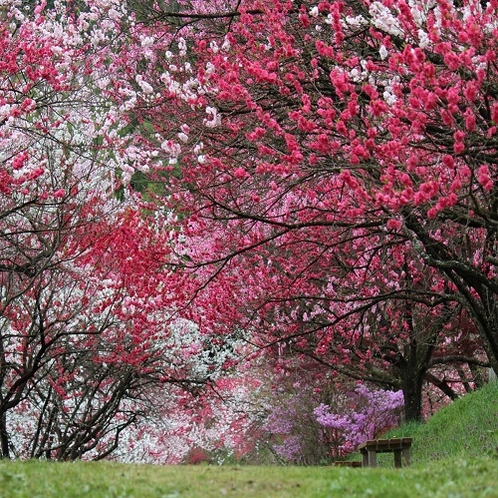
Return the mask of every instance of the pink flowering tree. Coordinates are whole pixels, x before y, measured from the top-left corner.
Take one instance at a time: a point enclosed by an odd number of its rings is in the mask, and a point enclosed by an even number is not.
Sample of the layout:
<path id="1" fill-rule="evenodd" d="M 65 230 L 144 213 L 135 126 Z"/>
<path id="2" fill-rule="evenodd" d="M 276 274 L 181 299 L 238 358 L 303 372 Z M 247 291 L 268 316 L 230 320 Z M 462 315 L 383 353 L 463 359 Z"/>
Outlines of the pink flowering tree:
<path id="1" fill-rule="evenodd" d="M 420 419 L 420 387 L 428 378 L 449 394 L 453 391 L 429 368 L 450 361 L 497 366 L 498 351 L 494 297 L 496 290 L 494 243 L 494 154 L 496 97 L 492 90 L 496 77 L 493 38 L 496 5 L 467 1 L 458 6 L 443 1 L 430 8 L 422 4 L 410 5 L 401 0 L 393 2 L 222 2 L 210 5 L 178 2 L 149 13 L 148 22 L 127 31 L 127 45 L 112 59 L 121 77 L 105 90 L 125 111 L 141 150 L 149 154 L 147 179 L 164 185 L 162 201 L 178 214 L 177 263 L 190 275 L 180 282 L 182 297 L 196 304 L 182 313 L 220 341 L 237 327 L 258 348 L 310 356 L 358 377 L 399 369 L 404 363 L 424 366 L 413 378 L 408 367 L 397 381 L 383 379 L 382 386 L 404 390 L 408 418 Z M 458 316 L 470 320 L 479 351 L 478 357 L 457 339 Z M 433 357 L 451 343 L 449 354 Z"/>

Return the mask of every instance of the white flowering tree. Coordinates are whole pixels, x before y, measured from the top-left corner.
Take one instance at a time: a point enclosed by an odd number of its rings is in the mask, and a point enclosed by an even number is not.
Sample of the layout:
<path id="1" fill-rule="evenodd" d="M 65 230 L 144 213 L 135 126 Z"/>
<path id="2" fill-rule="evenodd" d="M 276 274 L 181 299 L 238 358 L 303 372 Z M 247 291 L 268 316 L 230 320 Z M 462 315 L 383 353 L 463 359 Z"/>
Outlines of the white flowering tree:
<path id="1" fill-rule="evenodd" d="M 170 279 L 169 258 L 171 236 L 168 214 L 153 210 L 132 193 L 121 203 L 115 194 L 137 170 L 147 171 L 153 155 L 128 142 L 127 104 L 120 108 L 109 101 L 102 90 L 114 84 L 114 75 L 105 64 L 121 41 L 115 39 L 117 24 L 125 10 L 118 2 L 99 1 L 70 5 L 58 1 L 51 3 L 2 2 L 0 86 L 0 321 L 0 455 L 5 457 L 73 459 L 83 457 L 104 458 L 117 448 L 120 434 L 156 406 L 151 393 L 163 391 L 178 401 L 196 391 L 213 376 L 195 366 L 194 355 L 202 365 L 205 343 L 178 349 L 170 323 L 176 319 L 171 312 L 175 289 Z"/>

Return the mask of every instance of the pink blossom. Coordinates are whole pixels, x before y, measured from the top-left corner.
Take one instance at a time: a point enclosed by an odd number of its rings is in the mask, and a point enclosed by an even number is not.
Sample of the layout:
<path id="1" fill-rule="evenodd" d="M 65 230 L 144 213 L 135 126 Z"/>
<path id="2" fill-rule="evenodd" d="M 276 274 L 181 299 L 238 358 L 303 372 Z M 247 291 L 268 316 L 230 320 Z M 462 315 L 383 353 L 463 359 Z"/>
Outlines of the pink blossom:
<path id="1" fill-rule="evenodd" d="M 396 219 L 389 219 L 387 223 L 387 228 L 392 229 L 397 231 L 401 229 L 402 225 L 402 223 L 400 220 Z"/>
<path id="2" fill-rule="evenodd" d="M 483 186 L 484 190 L 488 191 L 488 192 L 492 190 L 493 188 L 493 181 L 491 177 L 488 165 L 484 165 L 480 166 L 477 172 L 477 178 L 480 184 Z"/>
<path id="3" fill-rule="evenodd" d="M 435 207 L 431 207 L 427 212 L 427 217 L 430 219 L 435 219 L 438 213 L 438 209 Z"/>
<path id="4" fill-rule="evenodd" d="M 239 179 L 243 179 L 247 177 L 248 175 L 245 169 L 241 167 L 240 167 L 234 170 L 234 176 Z"/>

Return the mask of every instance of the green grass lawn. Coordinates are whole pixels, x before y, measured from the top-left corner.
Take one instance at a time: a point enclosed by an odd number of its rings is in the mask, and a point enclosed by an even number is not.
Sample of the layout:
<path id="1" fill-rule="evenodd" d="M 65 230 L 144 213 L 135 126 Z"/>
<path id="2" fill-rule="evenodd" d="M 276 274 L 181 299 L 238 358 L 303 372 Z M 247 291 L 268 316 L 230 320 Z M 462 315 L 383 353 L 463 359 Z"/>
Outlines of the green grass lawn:
<path id="1" fill-rule="evenodd" d="M 0 461 L 0 498 L 90 497 L 95 498 L 162 498 L 185 497 L 189 498 L 232 497 L 270 498 L 275 497 L 356 497 L 402 498 L 422 497 L 461 498 L 484 497 L 498 498 L 498 382 L 464 397 L 433 416 L 427 424 L 405 426 L 392 432 L 389 436 L 413 436 L 412 467 L 393 469 L 393 456 L 389 454 L 380 455 L 378 468 L 246 466 L 167 466 L 133 465 L 99 462 L 60 463 L 41 461 L 18 462 Z"/>
<path id="2" fill-rule="evenodd" d="M 118 464 L 99 462 L 55 463 L 35 461 L 20 463 L 0 462 L 0 494 L 2 498 L 20 497 L 24 498 L 49 497 L 135 498 L 212 497 L 371 497 L 387 498 L 436 497 L 452 498 L 483 497 L 498 497 L 498 460 L 489 458 L 465 460 L 440 460 L 429 466 L 416 465 L 408 468 L 399 469 L 377 468 L 304 467 L 206 466 L 148 466 Z"/>

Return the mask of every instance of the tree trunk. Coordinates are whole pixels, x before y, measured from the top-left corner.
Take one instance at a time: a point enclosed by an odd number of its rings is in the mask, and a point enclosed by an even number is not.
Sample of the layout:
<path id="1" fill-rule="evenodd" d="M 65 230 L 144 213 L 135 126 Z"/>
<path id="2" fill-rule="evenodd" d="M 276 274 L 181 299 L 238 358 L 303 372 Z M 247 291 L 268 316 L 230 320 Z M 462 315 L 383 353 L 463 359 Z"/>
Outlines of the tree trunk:
<path id="1" fill-rule="evenodd" d="M 406 375 L 403 380 L 404 410 L 405 422 L 418 422 L 422 421 L 422 392 L 423 380 L 420 376 Z"/>
<path id="2" fill-rule="evenodd" d="M 7 421 L 6 412 L 2 411 L 0 415 L 0 441 L 1 451 L 0 458 L 10 458 L 9 437 L 8 438 Z"/>

